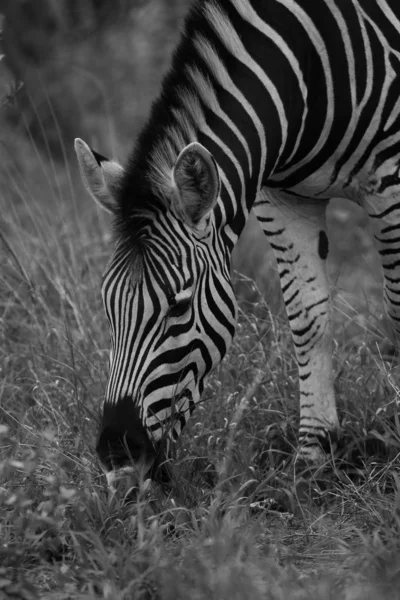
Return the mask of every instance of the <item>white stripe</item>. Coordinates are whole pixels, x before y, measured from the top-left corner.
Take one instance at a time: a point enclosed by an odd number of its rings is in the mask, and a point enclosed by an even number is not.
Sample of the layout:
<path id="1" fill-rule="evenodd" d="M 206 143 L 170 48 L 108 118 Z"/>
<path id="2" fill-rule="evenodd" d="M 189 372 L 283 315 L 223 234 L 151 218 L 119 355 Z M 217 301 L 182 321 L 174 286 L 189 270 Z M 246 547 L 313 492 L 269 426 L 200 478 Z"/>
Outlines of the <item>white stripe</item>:
<path id="1" fill-rule="evenodd" d="M 398 33 L 400 30 L 400 21 L 392 10 L 391 8 L 386 1 L 387 0 L 377 0 L 377 3 L 385 15 L 386 17 L 397 31 Z M 394 1 L 398 2 L 398 0 Z"/>
<path id="2" fill-rule="evenodd" d="M 384 131 L 386 132 L 395 122 L 398 118 L 400 113 L 400 97 L 399 97 L 396 102 L 387 121 L 384 126 Z"/>
<path id="3" fill-rule="evenodd" d="M 325 0 L 325 2 L 332 14 L 339 28 L 342 40 L 344 45 L 346 58 L 348 65 L 348 73 L 350 86 L 351 104 L 354 112 L 356 104 L 356 83 L 355 60 L 353 48 L 346 21 L 336 4 L 334 0 Z"/>

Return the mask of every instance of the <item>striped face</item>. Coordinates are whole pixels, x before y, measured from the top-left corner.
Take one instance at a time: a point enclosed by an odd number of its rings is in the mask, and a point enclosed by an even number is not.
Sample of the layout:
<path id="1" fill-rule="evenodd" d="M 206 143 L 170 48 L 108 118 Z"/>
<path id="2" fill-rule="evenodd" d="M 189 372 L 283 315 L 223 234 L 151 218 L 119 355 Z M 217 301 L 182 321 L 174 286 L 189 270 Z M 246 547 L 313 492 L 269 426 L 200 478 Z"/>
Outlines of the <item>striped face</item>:
<path id="1" fill-rule="evenodd" d="M 177 155 L 173 149 L 182 145 L 179 137 L 170 142 L 163 140 L 160 148 L 155 148 L 146 177 L 140 168 L 124 175 L 120 166 L 94 154 L 82 140 L 76 140 L 77 154 L 85 185 L 97 202 L 114 215 L 117 234 L 116 249 L 103 278 L 102 294 L 111 332 L 110 371 L 96 451 L 111 483 L 115 471 L 134 466 L 150 476 L 162 460 L 166 441 L 177 438 L 200 397 L 206 376 L 220 363 L 233 337 L 236 317 L 236 303 L 230 280 L 230 248 L 223 225 L 220 197 L 221 189 L 220 173 L 212 154 L 197 142 L 191 142 Z"/>
<path id="2" fill-rule="evenodd" d="M 118 246 L 104 276 L 102 290 L 105 309 L 110 325 L 112 341 L 110 360 L 110 375 L 105 399 L 102 432 L 99 439 L 98 452 L 106 469 L 123 465 L 130 457 L 149 468 L 157 452 L 157 446 L 163 438 L 177 438 L 201 395 L 206 375 L 217 366 L 225 354 L 233 336 L 236 313 L 236 304 L 230 281 L 229 265 L 224 261 L 215 227 L 211 223 L 206 236 L 195 235 L 192 229 L 168 212 L 162 214 L 147 227 L 145 235 L 135 247 L 128 250 L 124 244 Z M 122 438 L 127 447 L 127 452 L 122 451 Z"/>

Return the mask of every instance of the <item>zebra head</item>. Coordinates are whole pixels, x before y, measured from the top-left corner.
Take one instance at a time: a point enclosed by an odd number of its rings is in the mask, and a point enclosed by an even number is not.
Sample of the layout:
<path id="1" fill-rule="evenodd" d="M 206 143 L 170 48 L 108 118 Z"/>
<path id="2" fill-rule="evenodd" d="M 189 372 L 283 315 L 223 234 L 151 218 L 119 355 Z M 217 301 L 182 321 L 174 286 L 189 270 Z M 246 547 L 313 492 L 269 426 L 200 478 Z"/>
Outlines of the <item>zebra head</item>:
<path id="1" fill-rule="evenodd" d="M 141 181 L 131 181 L 132 176 L 117 164 L 95 153 L 80 139 L 75 145 L 85 186 L 100 205 L 113 214 L 116 234 L 116 248 L 103 277 L 102 294 L 111 332 L 110 373 L 103 408 L 97 451 L 105 473 L 112 473 L 133 464 L 146 476 L 153 476 L 171 441 L 177 438 L 201 395 L 205 378 L 221 361 L 233 337 L 236 315 L 236 303 L 230 280 L 230 255 L 220 226 L 217 207 L 220 193 L 220 182 L 218 168 L 211 154 L 198 143 L 189 144 L 180 152 L 169 174 L 156 189 Z M 135 199 L 135 190 L 141 201 Z"/>

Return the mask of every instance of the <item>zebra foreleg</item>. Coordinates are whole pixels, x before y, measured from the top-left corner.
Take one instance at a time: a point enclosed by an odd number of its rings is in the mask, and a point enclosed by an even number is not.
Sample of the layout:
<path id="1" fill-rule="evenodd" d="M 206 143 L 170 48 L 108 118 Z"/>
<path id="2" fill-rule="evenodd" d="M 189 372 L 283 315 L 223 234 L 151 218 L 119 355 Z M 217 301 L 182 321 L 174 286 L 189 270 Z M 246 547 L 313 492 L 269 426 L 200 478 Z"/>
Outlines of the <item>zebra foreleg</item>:
<path id="1" fill-rule="evenodd" d="M 292 334 L 299 373 L 300 403 L 300 419 L 299 436 L 301 457 L 316 463 L 326 460 L 326 452 L 331 451 L 331 445 L 336 439 L 339 426 L 334 393 L 332 361 L 332 343 L 329 289 L 325 268 L 328 251 L 325 216 L 327 202 L 300 199 L 282 192 L 272 194 L 269 190 L 263 190 L 258 197 L 254 207 L 256 215 L 276 257 L 284 300 Z"/>

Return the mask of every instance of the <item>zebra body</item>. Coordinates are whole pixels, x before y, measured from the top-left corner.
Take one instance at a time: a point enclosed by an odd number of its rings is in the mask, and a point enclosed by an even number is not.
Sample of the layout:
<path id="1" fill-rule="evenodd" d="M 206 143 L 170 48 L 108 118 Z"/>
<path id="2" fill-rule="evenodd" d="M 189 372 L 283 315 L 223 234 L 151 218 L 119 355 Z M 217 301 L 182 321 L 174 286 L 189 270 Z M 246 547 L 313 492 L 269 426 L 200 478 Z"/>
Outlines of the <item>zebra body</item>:
<path id="1" fill-rule="evenodd" d="M 229 276 L 231 252 L 252 207 L 275 253 L 299 368 L 300 394 L 300 443 L 303 454 L 315 461 L 339 427 L 333 386 L 329 289 L 325 269 L 328 246 L 325 221 L 326 205 L 332 196 L 342 196 L 363 206 L 370 216 L 384 271 L 386 305 L 395 325 L 400 329 L 400 132 L 400 6 L 396 0 L 198 0 L 186 19 L 184 31 L 161 91 L 125 169 L 92 152 L 80 139 L 75 144 L 85 184 L 97 202 L 114 214 L 117 247 L 104 275 L 103 297 L 113 339 L 109 378 L 97 451 L 106 471 L 125 465 L 131 459 L 149 470 L 156 460 L 163 437 L 177 437 L 203 391 L 205 378 L 224 356 L 234 333 L 236 304 Z"/>

